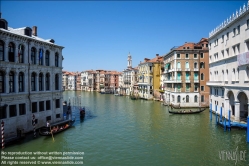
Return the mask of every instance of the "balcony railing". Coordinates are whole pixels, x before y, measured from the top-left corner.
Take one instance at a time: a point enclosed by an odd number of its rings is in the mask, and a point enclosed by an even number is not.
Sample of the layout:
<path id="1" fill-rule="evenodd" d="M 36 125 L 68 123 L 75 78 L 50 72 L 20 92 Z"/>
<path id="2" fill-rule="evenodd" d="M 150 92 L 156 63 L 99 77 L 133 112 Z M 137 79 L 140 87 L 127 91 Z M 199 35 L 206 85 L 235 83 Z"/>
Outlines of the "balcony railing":
<path id="1" fill-rule="evenodd" d="M 181 68 L 177 68 L 177 71 L 182 71 L 182 69 Z"/>
<path id="2" fill-rule="evenodd" d="M 190 83 L 190 79 L 186 79 L 185 81 L 186 83 Z"/>
<path id="3" fill-rule="evenodd" d="M 181 89 L 176 89 L 176 92 L 181 92 Z"/>
<path id="4" fill-rule="evenodd" d="M 190 92 L 190 89 L 185 89 L 185 92 Z"/>
<path id="5" fill-rule="evenodd" d="M 199 81 L 199 79 L 194 79 L 194 83 L 198 83 Z"/>
<path id="6" fill-rule="evenodd" d="M 185 68 L 185 71 L 190 71 L 190 68 Z"/>
<path id="7" fill-rule="evenodd" d="M 199 68 L 194 68 L 194 71 L 199 71 Z"/>
<path id="8" fill-rule="evenodd" d="M 176 79 L 176 82 L 182 82 L 182 80 L 180 79 Z"/>

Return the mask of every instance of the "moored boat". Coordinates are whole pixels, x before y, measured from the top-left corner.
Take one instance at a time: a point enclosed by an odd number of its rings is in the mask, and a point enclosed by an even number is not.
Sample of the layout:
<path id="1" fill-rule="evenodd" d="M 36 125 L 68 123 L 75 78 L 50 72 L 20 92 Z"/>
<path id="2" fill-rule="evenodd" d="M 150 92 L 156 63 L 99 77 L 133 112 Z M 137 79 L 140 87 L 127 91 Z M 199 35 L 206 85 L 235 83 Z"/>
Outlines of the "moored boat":
<path id="1" fill-rule="evenodd" d="M 85 116 L 85 107 L 81 108 L 80 109 L 80 118 L 84 118 Z"/>
<path id="2" fill-rule="evenodd" d="M 205 109 L 200 109 L 196 111 L 188 110 L 174 111 L 172 111 L 168 110 L 169 113 L 176 114 L 194 114 L 203 112 Z"/>
<path id="3" fill-rule="evenodd" d="M 52 124 L 51 125 L 47 127 L 45 126 L 40 128 L 39 130 L 39 134 L 43 136 L 51 136 L 53 133 L 53 135 L 61 132 L 66 130 L 72 126 L 75 121 L 75 119 L 73 120 L 65 120 Z"/>

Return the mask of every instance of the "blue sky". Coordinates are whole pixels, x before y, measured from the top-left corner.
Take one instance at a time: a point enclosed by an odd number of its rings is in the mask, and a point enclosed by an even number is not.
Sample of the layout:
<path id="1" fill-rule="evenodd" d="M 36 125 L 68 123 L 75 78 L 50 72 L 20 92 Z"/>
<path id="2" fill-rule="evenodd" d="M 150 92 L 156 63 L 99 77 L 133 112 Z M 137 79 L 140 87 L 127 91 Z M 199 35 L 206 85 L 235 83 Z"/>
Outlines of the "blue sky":
<path id="1" fill-rule="evenodd" d="M 132 58 L 132 66 L 134 67 L 146 58 L 153 58 L 156 54 L 165 55 L 174 46 L 179 46 L 187 42 L 197 42 L 203 37 L 208 37 L 209 32 L 212 30 L 244 4 L 248 4 L 246 0 L 238 1 L 143 1 L 48 1 L 2 1 L 1 7 L 2 11 L 2 17 L 8 21 L 9 27 L 18 28 L 28 26 L 32 28 L 34 25 L 38 27 L 38 36 L 45 39 L 54 39 L 56 44 L 64 46 L 63 53 L 64 58 L 63 65 L 63 70 L 74 71 L 82 71 L 92 69 L 94 70 L 99 69 L 114 70 L 121 71 L 127 67 L 127 56 L 130 51 Z"/>

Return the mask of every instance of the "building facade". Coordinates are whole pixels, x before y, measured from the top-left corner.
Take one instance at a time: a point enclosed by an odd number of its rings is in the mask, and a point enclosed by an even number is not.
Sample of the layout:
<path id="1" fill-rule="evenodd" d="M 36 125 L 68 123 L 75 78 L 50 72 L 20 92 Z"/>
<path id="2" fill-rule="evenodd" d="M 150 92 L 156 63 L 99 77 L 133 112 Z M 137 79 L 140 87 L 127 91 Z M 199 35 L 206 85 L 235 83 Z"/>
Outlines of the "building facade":
<path id="1" fill-rule="evenodd" d="M 33 28 L 27 27 L 15 29 L 8 27 L 8 23 L 5 19 L 0 19 L 0 99 L 0 118 L 5 124 L 5 138 L 17 136 L 18 131 L 28 132 L 33 130 L 32 119 L 35 118 L 36 128 L 46 125 L 46 121 L 55 122 L 63 119 L 63 114 L 62 103 L 63 99 L 62 90 L 62 59 L 63 61 L 62 50 L 64 47 L 57 45 L 53 39 L 45 40 L 37 36 L 37 28 L 35 25 Z"/>
<path id="2" fill-rule="evenodd" d="M 232 120 L 237 121 L 245 120 L 248 115 L 249 105 L 249 99 L 248 101 L 249 93 L 249 3 L 241 7 L 239 11 L 237 11 L 227 19 L 223 22 L 209 34 L 209 53 L 210 79 L 207 84 L 210 88 L 210 105 L 212 110 L 219 114 L 223 110 L 223 114 L 227 119 L 230 113 Z"/>
<path id="3" fill-rule="evenodd" d="M 164 56 L 164 62 L 165 66 L 164 71 L 164 78 L 165 102 L 175 105 L 183 107 L 192 107 L 207 106 L 209 105 L 208 101 L 209 97 L 209 89 L 206 83 L 209 79 L 208 72 L 208 42 L 206 38 L 202 38 L 199 43 L 187 43 L 187 42 L 183 45 L 179 47 L 173 47 L 169 53 Z"/>

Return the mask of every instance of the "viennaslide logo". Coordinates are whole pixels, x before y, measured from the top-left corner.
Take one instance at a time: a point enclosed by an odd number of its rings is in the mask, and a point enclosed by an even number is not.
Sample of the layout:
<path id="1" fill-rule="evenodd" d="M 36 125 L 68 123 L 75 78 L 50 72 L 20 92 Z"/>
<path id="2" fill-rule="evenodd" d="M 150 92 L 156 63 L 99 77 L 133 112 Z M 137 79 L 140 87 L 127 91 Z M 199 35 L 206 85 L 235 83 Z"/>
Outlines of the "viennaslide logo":
<path id="1" fill-rule="evenodd" d="M 238 145 L 241 141 L 242 136 L 238 134 L 237 134 L 233 136 L 232 135 L 232 140 L 235 144 L 235 147 L 233 149 L 227 150 L 223 150 L 219 151 L 219 159 L 225 161 L 233 161 L 235 162 L 235 166 L 238 162 L 242 161 L 246 161 L 246 155 L 247 151 L 245 150 L 240 149 Z"/>

